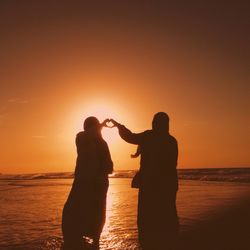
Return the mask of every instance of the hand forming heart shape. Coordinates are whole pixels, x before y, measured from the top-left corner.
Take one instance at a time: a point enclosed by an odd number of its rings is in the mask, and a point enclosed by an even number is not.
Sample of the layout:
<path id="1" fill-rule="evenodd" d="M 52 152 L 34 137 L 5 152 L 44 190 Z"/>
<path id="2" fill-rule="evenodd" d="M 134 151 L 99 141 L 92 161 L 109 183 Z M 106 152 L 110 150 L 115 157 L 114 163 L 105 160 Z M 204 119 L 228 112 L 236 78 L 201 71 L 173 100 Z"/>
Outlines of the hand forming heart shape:
<path id="1" fill-rule="evenodd" d="M 105 126 L 109 128 L 112 128 L 116 126 L 111 122 L 113 121 L 109 121 L 107 122 L 106 122 Z"/>
<path id="2" fill-rule="evenodd" d="M 115 125 L 112 121 L 112 119 L 105 119 L 102 124 L 102 126 L 109 128 L 111 128 L 115 127 Z"/>

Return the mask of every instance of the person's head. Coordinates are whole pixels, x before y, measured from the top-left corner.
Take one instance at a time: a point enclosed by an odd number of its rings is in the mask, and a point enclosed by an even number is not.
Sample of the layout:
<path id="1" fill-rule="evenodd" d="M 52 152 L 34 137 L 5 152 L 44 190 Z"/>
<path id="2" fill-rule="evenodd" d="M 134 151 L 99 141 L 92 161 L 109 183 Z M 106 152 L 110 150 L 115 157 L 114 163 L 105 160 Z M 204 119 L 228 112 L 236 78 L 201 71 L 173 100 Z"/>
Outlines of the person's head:
<path id="1" fill-rule="evenodd" d="M 100 122 L 99 121 L 96 117 L 92 116 L 91 116 L 87 118 L 86 118 L 83 125 L 84 130 L 88 132 L 94 132 L 99 133 L 101 130 Z"/>
<path id="2" fill-rule="evenodd" d="M 164 112 L 159 112 L 155 114 L 153 118 L 152 125 L 152 129 L 157 132 L 169 132 L 169 116 Z"/>

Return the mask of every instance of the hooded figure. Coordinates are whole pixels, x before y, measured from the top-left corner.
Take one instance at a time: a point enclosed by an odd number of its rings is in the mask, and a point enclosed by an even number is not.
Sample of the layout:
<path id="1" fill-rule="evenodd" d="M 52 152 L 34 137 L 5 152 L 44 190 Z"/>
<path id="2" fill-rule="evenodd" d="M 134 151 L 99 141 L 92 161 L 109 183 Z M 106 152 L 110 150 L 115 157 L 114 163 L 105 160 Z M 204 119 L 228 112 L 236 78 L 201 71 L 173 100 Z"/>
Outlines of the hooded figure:
<path id="1" fill-rule="evenodd" d="M 62 228 L 64 240 L 64 249 L 74 250 L 83 248 L 83 237 L 89 237 L 93 239 L 93 245 L 99 250 L 99 239 L 105 222 L 106 208 L 106 196 L 109 183 L 108 178 L 108 174 L 112 173 L 113 169 L 113 165 L 108 146 L 102 137 L 101 133 L 101 129 L 105 124 L 105 120 L 101 125 L 96 117 L 88 117 L 84 123 L 84 131 L 78 133 L 76 137 L 77 156 L 75 172 L 73 184 L 67 200 L 64 206 L 62 220 Z"/>
<path id="2" fill-rule="evenodd" d="M 122 139 L 129 143 L 135 144 L 140 146 L 141 161 L 140 162 L 139 187 L 137 224 L 138 224 L 139 241 L 142 249 L 173 249 L 177 238 L 179 225 L 176 207 L 176 195 L 178 188 L 177 168 L 178 149 L 177 142 L 175 138 L 169 134 L 169 118 L 167 114 L 163 112 L 155 113 L 152 123 L 152 129 L 137 134 L 133 133 L 124 126 L 113 120 L 111 120 L 118 129 Z"/>

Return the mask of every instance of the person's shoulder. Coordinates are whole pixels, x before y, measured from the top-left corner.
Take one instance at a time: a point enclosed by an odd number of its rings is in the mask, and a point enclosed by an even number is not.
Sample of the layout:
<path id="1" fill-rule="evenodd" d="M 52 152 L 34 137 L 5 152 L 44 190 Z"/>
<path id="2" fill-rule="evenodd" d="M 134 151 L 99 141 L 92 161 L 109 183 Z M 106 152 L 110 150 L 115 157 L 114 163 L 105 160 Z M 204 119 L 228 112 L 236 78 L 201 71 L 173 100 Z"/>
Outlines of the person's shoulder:
<path id="1" fill-rule="evenodd" d="M 152 135 L 153 134 L 152 130 L 146 130 L 142 132 L 141 135 L 147 137 Z"/>
<path id="2" fill-rule="evenodd" d="M 151 130 L 144 130 L 146 131 L 142 132 L 142 133 L 146 135 L 150 135 L 154 132 Z"/>
<path id="3" fill-rule="evenodd" d="M 76 134 L 76 140 L 80 140 L 82 137 L 83 139 L 85 134 L 84 131 L 80 131 L 80 132 Z"/>
<path id="4" fill-rule="evenodd" d="M 177 139 L 173 136 L 169 134 L 169 140 L 173 143 L 177 144 Z"/>
<path id="5" fill-rule="evenodd" d="M 81 131 L 77 133 L 76 136 L 76 137 L 80 137 L 84 135 L 84 131 Z"/>
<path id="6" fill-rule="evenodd" d="M 152 139 L 154 136 L 154 134 L 152 130 L 146 130 L 140 133 L 140 137 L 141 137 L 143 141 L 147 141 Z"/>

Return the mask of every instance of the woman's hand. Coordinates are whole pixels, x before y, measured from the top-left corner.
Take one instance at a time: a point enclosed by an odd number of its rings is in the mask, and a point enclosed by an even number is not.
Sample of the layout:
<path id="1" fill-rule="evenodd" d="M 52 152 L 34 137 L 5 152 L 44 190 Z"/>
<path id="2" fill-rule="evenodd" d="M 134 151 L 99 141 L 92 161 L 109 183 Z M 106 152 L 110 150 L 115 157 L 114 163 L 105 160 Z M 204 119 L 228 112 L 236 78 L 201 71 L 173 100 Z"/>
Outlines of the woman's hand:
<path id="1" fill-rule="evenodd" d="M 111 128 L 120 126 L 121 124 L 116 121 L 113 119 L 106 119 L 100 124 L 102 128 L 103 127 L 106 127 Z"/>
<path id="2" fill-rule="evenodd" d="M 114 125 L 111 127 L 120 127 L 118 126 L 122 125 L 113 119 L 108 120 Z"/>
<path id="3" fill-rule="evenodd" d="M 109 127 L 108 124 L 110 121 L 110 119 L 106 119 L 99 125 L 102 127 Z"/>

